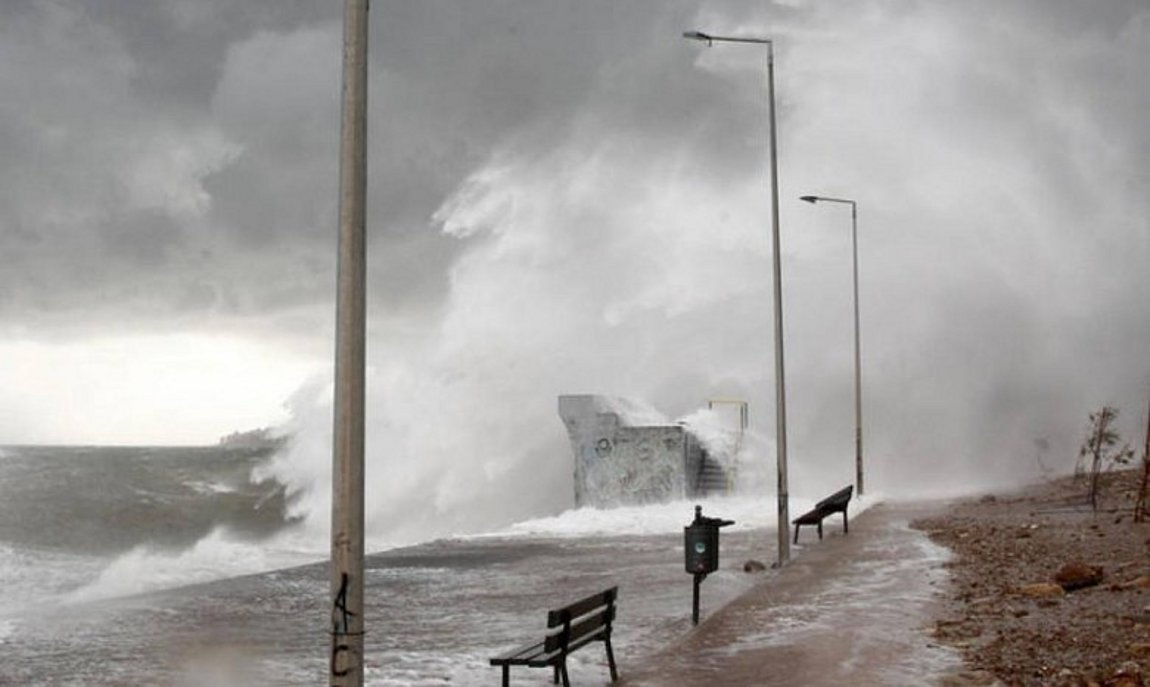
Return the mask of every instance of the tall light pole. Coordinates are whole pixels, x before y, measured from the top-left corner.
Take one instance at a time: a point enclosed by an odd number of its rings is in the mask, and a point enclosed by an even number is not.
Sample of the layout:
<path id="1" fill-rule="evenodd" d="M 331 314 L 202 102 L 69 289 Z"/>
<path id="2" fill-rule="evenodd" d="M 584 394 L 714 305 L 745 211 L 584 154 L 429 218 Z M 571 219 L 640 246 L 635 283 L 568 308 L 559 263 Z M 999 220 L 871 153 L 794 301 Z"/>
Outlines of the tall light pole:
<path id="1" fill-rule="evenodd" d="M 785 393 L 781 259 L 779 219 L 777 147 L 774 82 L 773 42 L 768 39 L 749 37 L 732 37 L 714 36 L 697 31 L 683 32 L 685 38 L 707 42 L 708 46 L 716 42 L 726 42 L 765 45 L 767 50 L 767 68 L 772 211 L 773 279 L 775 354 L 776 400 L 776 441 L 778 484 L 777 490 L 778 508 L 778 565 L 782 567 L 789 559 L 789 503 L 787 471 L 786 412 Z"/>
<path id="2" fill-rule="evenodd" d="M 860 330 L 858 264 L 857 217 L 857 205 L 854 200 L 812 195 L 801 196 L 801 200 L 814 204 L 820 201 L 847 204 L 851 206 L 853 264 L 854 326 L 855 386 L 855 437 L 856 459 L 856 488 L 859 495 L 864 494 L 862 410 L 861 375 Z"/>
<path id="3" fill-rule="evenodd" d="M 329 661 L 329 683 L 331 687 L 359 687 L 363 686 L 364 610 L 364 451 L 366 274 L 367 72 L 368 0 L 346 0 L 344 21 L 343 78 L 339 178 L 339 222 L 334 407 L 330 589 L 331 629 Z"/>

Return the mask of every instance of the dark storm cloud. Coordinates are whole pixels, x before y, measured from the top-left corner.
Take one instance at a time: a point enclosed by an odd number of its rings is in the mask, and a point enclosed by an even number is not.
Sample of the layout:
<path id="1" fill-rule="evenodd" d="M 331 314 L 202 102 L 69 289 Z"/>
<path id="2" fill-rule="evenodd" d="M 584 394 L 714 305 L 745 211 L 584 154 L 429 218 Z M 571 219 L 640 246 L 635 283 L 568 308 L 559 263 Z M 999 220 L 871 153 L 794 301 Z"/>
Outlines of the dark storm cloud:
<path id="1" fill-rule="evenodd" d="M 256 30 L 284 32 L 321 22 L 339 21 L 339 3 L 312 2 L 305 0 L 254 0 L 247 2 L 169 0 L 165 2 L 143 3 L 116 1 L 103 3 L 98 7 L 89 6 L 90 19 L 106 26 L 118 36 L 127 51 L 137 59 L 140 68 L 134 79 L 140 97 L 177 107 L 201 108 L 209 101 L 218 81 L 223 64 L 222 60 L 231 44 L 247 39 Z"/>
<path id="2" fill-rule="evenodd" d="M 1 288 L 19 295 L 7 301 L 9 318 L 34 317 L 53 311 L 69 318 L 101 316 L 88 307 L 95 301 L 106 315 L 156 315 L 169 297 L 176 312 L 188 287 L 178 274 L 223 282 L 253 304 L 284 303 L 281 273 L 309 283 L 293 290 L 306 304 L 328 299 L 331 272 L 300 269 L 299 255 L 330 252 L 335 211 L 335 157 L 338 118 L 340 15 L 335 5 L 299 2 L 173 2 L 161 3 L 40 2 L 0 8 L 5 62 L 0 71 L 7 104 L 0 119 L 0 150 L 4 155 L 0 237 L 10 261 Z M 694 14 L 693 3 L 542 3 L 517 0 L 483 4 L 451 2 L 378 2 L 373 6 L 371 188 L 374 281 L 381 286 L 375 304 L 387 307 L 433 305 L 443 294 L 445 269 L 461 246 L 430 228 L 429 217 L 450 192 L 510 137 L 524 154 L 543 153 L 573 125 L 588 101 L 599 102 L 597 127 L 617 122 L 674 137 L 706 98 L 731 87 L 706 79 L 701 99 L 693 100 L 689 89 L 672 88 L 694 57 L 674 40 Z M 738 137 L 716 137 L 716 157 L 751 160 Z M 753 110 L 728 111 L 741 127 L 755 126 Z"/>

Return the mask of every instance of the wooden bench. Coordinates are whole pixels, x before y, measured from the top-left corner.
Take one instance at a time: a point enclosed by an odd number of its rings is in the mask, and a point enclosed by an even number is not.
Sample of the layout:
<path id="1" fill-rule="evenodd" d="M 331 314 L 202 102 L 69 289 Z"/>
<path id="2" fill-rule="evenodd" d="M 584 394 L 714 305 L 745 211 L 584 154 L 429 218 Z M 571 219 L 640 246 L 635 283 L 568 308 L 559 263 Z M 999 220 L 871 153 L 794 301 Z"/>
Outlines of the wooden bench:
<path id="1" fill-rule="evenodd" d="M 847 507 L 853 494 L 853 485 L 844 488 L 817 503 L 813 509 L 792 521 L 795 526 L 794 543 L 798 542 L 799 532 L 802 525 L 816 525 L 820 541 L 823 537 L 823 529 L 822 522 L 825 517 L 837 512 L 842 512 L 844 533 L 849 532 Z"/>
<path id="2" fill-rule="evenodd" d="M 509 668 L 513 665 L 525 665 L 531 667 L 552 667 L 554 671 L 554 682 L 559 683 L 561 678 L 564 687 L 570 687 L 566 659 L 569 654 L 595 641 L 604 641 L 612 682 L 619 680 L 611 643 L 611 631 L 616 612 L 617 587 L 613 587 L 558 609 L 549 611 L 547 615 L 547 630 L 542 641 L 527 645 L 490 659 L 491 666 L 502 666 L 502 683 L 504 687 L 509 687 Z"/>

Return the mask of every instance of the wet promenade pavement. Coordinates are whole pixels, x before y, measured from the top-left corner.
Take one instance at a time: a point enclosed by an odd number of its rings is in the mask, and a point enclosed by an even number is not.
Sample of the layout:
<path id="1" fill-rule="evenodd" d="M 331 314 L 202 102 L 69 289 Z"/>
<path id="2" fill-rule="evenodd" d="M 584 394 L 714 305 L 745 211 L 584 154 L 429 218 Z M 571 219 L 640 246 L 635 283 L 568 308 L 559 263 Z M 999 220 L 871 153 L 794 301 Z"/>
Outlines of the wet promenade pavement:
<path id="1" fill-rule="evenodd" d="M 786 567 L 700 622 L 699 626 L 638 665 L 623 666 L 623 685 L 634 687 L 817 685 L 928 685 L 941 683 L 946 676 L 962 670 L 962 661 L 953 650 L 935 645 L 927 631 L 947 575 L 942 567 L 949 553 L 929 541 L 924 534 L 909 528 L 910 521 L 935 509 L 937 505 L 878 504 L 858 517 L 844 536 L 836 516 L 825 521 L 826 538 L 820 542 L 812 530 L 803 529 L 801 548 Z"/>

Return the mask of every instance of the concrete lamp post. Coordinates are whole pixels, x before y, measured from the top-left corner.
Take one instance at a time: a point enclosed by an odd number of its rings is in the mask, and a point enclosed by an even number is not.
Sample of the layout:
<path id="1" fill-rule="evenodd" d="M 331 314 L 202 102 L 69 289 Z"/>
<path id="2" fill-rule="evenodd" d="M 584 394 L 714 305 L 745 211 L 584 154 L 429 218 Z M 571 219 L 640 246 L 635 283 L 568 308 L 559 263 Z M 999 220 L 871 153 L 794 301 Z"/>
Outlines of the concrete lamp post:
<path id="1" fill-rule="evenodd" d="M 789 535 L 789 517 L 787 468 L 786 403 L 784 365 L 782 287 L 779 216 L 777 148 L 777 132 L 775 108 L 773 42 L 765 38 L 716 36 L 697 31 L 683 32 L 684 38 L 705 42 L 709 47 L 716 42 L 753 44 L 766 46 L 767 56 L 767 87 L 768 91 L 772 213 L 773 274 L 776 401 L 776 440 L 778 483 L 777 495 L 778 503 L 778 565 L 782 567 L 789 559 L 790 544 Z"/>
<path id="2" fill-rule="evenodd" d="M 346 0 L 344 19 L 343 77 L 339 166 L 339 226 L 337 276 L 336 347 L 334 389 L 330 590 L 331 616 L 328 686 L 333 687 L 361 687 L 364 683 L 364 469 L 366 293 L 366 230 L 368 34 L 368 0 Z"/>
<path id="3" fill-rule="evenodd" d="M 851 208 L 853 263 L 854 328 L 855 384 L 855 420 L 856 488 L 859 495 L 864 494 L 863 449 L 861 371 L 860 334 L 857 226 L 857 205 L 855 200 L 812 195 L 801 196 L 801 200 L 814 204 L 821 201 L 844 204 L 849 204 Z"/>

